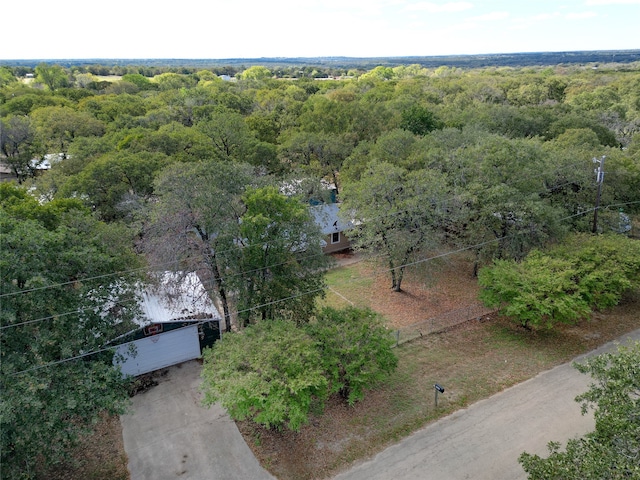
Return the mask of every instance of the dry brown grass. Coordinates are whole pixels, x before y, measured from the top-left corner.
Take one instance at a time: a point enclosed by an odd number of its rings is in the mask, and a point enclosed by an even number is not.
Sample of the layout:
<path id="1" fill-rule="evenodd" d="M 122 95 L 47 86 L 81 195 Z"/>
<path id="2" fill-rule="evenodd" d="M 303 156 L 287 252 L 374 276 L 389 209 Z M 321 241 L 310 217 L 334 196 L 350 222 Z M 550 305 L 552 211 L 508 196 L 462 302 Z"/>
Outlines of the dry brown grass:
<path id="1" fill-rule="evenodd" d="M 570 360 L 576 356 L 640 327 L 638 312 L 640 296 L 629 296 L 623 305 L 604 313 L 594 314 L 591 320 L 572 326 L 562 326 L 552 330 L 532 331 L 524 330 L 508 319 L 494 315 L 460 324 L 437 334 L 427 335 L 398 348 L 399 368 L 392 378 L 368 394 L 364 400 L 353 407 L 348 407 L 338 398 L 331 399 L 322 414 L 313 415 L 310 422 L 298 432 L 278 432 L 265 429 L 248 422 L 237 422 L 245 439 L 265 468 L 281 480 L 329 478 L 358 460 L 370 456 L 438 418 L 534 376 L 540 372 Z M 387 276 L 377 277 L 373 266 L 361 263 L 335 273 L 333 287 L 356 304 L 367 303 L 383 314 L 394 327 L 403 326 L 415 319 L 419 321 L 475 301 L 477 290 L 468 259 L 460 257 L 440 265 L 436 272 L 437 279 L 422 280 L 417 272 L 410 273 L 406 281 L 404 293 L 392 293 Z M 433 386 L 436 382 L 446 386 L 446 393 L 439 398 L 439 409 L 435 410 Z"/>
<path id="2" fill-rule="evenodd" d="M 236 422 L 248 444 L 264 467 L 281 480 L 296 480 L 329 478 L 356 461 L 370 456 L 438 418 L 502 390 L 640 327 L 640 294 L 628 296 L 622 305 L 573 326 L 562 326 L 553 330 L 527 331 L 505 318 L 494 315 L 464 323 L 437 334 L 427 335 L 397 348 L 399 366 L 397 372 L 377 389 L 369 392 L 364 400 L 353 407 L 348 407 L 338 398 L 331 399 L 322 414 L 318 411 L 300 432 L 277 432 L 259 427 L 249 422 Z M 408 270 L 403 294 L 390 291 L 390 281 L 379 265 L 363 262 L 334 270 L 330 275 L 330 284 L 336 293 L 328 293 L 325 303 L 338 306 L 353 303 L 360 306 L 369 306 L 383 314 L 391 326 L 398 328 L 476 302 L 477 286 L 472 276 L 469 258 L 461 256 L 420 268 Z M 64 475 L 49 478 L 111 480 L 128 478 L 119 421 L 107 418 L 99 440 L 91 439 L 78 450 L 78 456 L 85 461 L 85 470 L 70 470 Z M 97 444 L 108 444 L 113 473 L 96 469 L 88 475 L 90 464 L 106 465 L 101 447 L 93 448 Z M 434 382 L 445 385 L 446 393 L 440 396 L 438 411 L 434 407 Z"/>
<path id="3" fill-rule="evenodd" d="M 39 473 L 38 478 L 44 480 L 128 480 L 130 476 L 127 467 L 127 458 L 124 448 L 120 421 L 118 417 L 104 416 L 94 429 L 93 433 L 83 438 L 79 446 L 70 453 L 70 461 L 54 467 L 43 467 Z"/>
<path id="4" fill-rule="evenodd" d="M 461 307 L 479 303 L 477 299 L 478 286 L 473 274 L 471 257 L 467 255 L 456 255 L 407 267 L 402 285 L 403 291 L 398 293 L 391 290 L 391 280 L 387 267 L 379 262 L 366 260 L 344 267 L 333 269 L 328 275 L 329 290 L 325 303 L 339 307 L 349 303 L 363 307 L 368 306 L 385 317 L 390 328 L 398 328 L 417 323 Z"/>

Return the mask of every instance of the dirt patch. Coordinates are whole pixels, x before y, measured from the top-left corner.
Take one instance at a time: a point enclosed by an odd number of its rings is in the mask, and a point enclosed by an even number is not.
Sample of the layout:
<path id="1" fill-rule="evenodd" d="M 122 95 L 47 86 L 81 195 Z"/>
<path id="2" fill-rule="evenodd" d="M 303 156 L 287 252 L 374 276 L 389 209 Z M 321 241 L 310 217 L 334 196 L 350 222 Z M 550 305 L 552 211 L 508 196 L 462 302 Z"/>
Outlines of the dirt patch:
<path id="1" fill-rule="evenodd" d="M 608 311 L 594 314 L 591 319 L 572 326 L 561 326 L 551 330 L 527 331 L 505 317 L 489 315 L 448 328 L 439 333 L 420 337 L 398 348 L 399 364 L 397 372 L 379 388 L 369 392 L 363 401 L 350 408 L 337 397 L 329 400 L 323 413 L 317 411 L 299 433 L 264 429 L 249 422 L 236 422 L 247 443 L 263 466 L 281 480 L 310 480 L 330 478 L 353 463 L 374 454 L 434 420 L 515 384 L 640 327 L 640 294 L 626 295 L 622 305 Z M 462 256 L 435 264 L 408 270 L 403 293 L 391 292 L 388 275 L 381 266 L 367 261 L 349 265 L 353 271 L 345 271 L 343 283 L 333 286 L 352 302 L 361 305 L 369 304 L 383 315 L 393 327 L 402 327 L 477 302 L 477 284 L 471 274 L 472 266 L 468 257 Z M 75 454 L 86 466 L 40 478 L 63 479 L 129 479 L 119 420 L 107 418 Z M 434 407 L 434 381 L 446 386 L 446 394 L 440 397 L 438 411 Z M 107 465 L 105 458 L 112 459 L 112 466 L 100 471 L 101 465 Z M 366 279 L 365 287 L 353 284 Z"/>
<path id="2" fill-rule="evenodd" d="M 350 303 L 360 306 L 368 306 L 385 317 L 390 328 L 398 328 L 422 322 L 460 308 L 480 304 L 477 298 L 478 290 L 477 280 L 473 277 L 473 260 L 471 256 L 462 254 L 449 256 L 445 258 L 417 264 L 407 267 L 404 276 L 401 293 L 391 290 L 391 278 L 387 266 L 377 260 L 363 260 L 354 265 L 350 263 L 350 254 L 343 254 L 336 257 L 339 265 L 347 265 L 351 274 L 340 278 L 340 271 L 346 267 L 338 268 L 334 275 L 338 278 L 332 283 L 329 295 L 336 295 Z"/>
<path id="3" fill-rule="evenodd" d="M 121 426 L 119 417 L 104 415 L 94 429 L 93 433 L 83 438 L 78 447 L 73 450 L 70 454 L 71 461 L 55 466 L 43 467 L 37 477 L 42 480 L 84 480 L 88 479 L 103 480 L 126 480 L 130 478 L 127 466 L 127 458 L 124 448 Z"/>
<path id="4" fill-rule="evenodd" d="M 381 271 L 380 265 L 368 263 L 367 267 L 371 275 L 375 274 L 370 304 L 374 310 L 384 315 L 389 321 L 389 326 L 395 328 L 419 323 L 457 309 L 463 306 L 478 305 L 478 284 L 472 273 L 472 261 L 463 255 L 424 265 L 417 265 L 407 268 L 400 293 L 391 290 L 390 274 L 386 271 Z"/>

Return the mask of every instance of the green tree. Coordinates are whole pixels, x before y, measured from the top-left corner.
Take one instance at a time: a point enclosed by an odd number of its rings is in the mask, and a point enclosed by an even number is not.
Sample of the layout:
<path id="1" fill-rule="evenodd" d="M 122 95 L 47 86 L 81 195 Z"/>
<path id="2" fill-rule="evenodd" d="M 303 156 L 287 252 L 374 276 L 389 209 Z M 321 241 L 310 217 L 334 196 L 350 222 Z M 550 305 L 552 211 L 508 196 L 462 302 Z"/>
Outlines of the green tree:
<path id="1" fill-rule="evenodd" d="M 369 156 L 372 159 L 385 162 L 406 168 L 410 158 L 415 148 L 418 139 L 414 134 L 407 130 L 399 129 L 394 129 L 380 135 L 376 140 L 375 144 L 371 149 Z"/>
<path id="2" fill-rule="evenodd" d="M 227 410 L 231 417 L 237 420 L 249 419 L 268 428 L 286 428 L 296 431 L 308 421 L 308 415 L 314 402 L 322 402 L 327 396 L 327 380 L 324 375 L 320 354 L 316 348 L 314 340 L 292 322 L 276 320 L 269 322 L 260 322 L 237 333 L 226 333 L 223 340 L 204 352 L 203 380 L 204 404 L 209 405 L 218 402 Z"/>
<path id="3" fill-rule="evenodd" d="M 148 107 L 143 99 L 137 96 L 128 94 L 109 94 L 89 97 L 80 101 L 78 105 L 79 112 L 80 111 L 89 113 L 99 120 L 109 124 L 113 123 L 121 117 L 136 117 L 145 115 Z"/>
<path id="4" fill-rule="evenodd" d="M 443 201 L 447 192 L 446 180 L 439 172 L 432 170 L 421 170 L 410 172 L 398 166 L 383 162 L 372 161 L 358 181 L 346 184 L 343 191 L 344 200 L 342 211 L 354 216 L 356 222 L 349 234 L 356 248 L 372 252 L 379 252 L 385 255 L 392 281 L 391 287 L 394 291 L 401 292 L 401 285 L 406 265 L 413 256 L 438 244 L 438 232 L 442 224 L 445 213 Z"/>
<path id="5" fill-rule="evenodd" d="M 174 90 L 174 89 L 191 88 L 195 86 L 198 80 L 192 76 L 169 72 L 157 75 L 152 80 L 157 83 L 161 91 Z"/>
<path id="6" fill-rule="evenodd" d="M 287 163 L 303 166 L 309 171 L 319 178 L 329 178 L 338 189 L 338 179 L 343 161 L 350 153 L 352 149 L 352 144 L 340 136 L 322 133 L 300 132 L 290 137 L 281 150 L 281 155 Z"/>
<path id="7" fill-rule="evenodd" d="M 444 169 L 448 180 L 458 195 L 455 207 L 449 216 L 448 227 L 453 242 L 463 246 L 476 245 L 477 263 L 495 258 L 512 259 L 522 259 L 532 248 L 544 246 L 549 239 L 560 239 L 567 229 L 560 220 L 566 212 L 545 198 L 544 180 L 547 175 L 551 177 L 552 169 L 546 170 L 548 160 L 538 141 L 525 139 L 512 140 L 496 135 L 469 134 L 464 133 L 448 140 L 458 141 L 471 140 L 471 144 L 460 144 L 452 151 L 440 151 L 442 157 L 433 165 Z M 431 163 L 434 159 L 428 156 L 424 160 Z"/>
<path id="8" fill-rule="evenodd" d="M 305 328 L 316 342 L 319 349 L 325 374 L 329 381 L 330 393 L 338 393 L 351 405 L 364 398 L 366 390 L 372 388 L 394 371 L 397 365 L 397 359 L 392 349 L 394 341 L 379 315 L 369 310 L 350 307 L 342 310 L 326 307 L 319 312 L 313 321 Z"/>
<path id="9" fill-rule="evenodd" d="M 411 131 L 415 135 L 424 135 L 434 130 L 442 127 L 442 123 L 431 111 L 424 107 L 419 105 L 414 105 L 402 112 L 402 120 L 400 124 L 400 128 Z"/>
<path id="10" fill-rule="evenodd" d="M 527 327 L 543 325 L 550 327 L 559 322 L 572 323 L 587 316 L 593 309 L 603 309 L 616 305 L 621 299 L 624 292 L 640 285 L 640 244 L 621 235 L 603 235 L 597 236 L 577 235 L 544 253 L 534 250 L 520 263 L 513 261 L 497 261 L 491 266 L 480 269 L 479 282 L 482 288 L 480 298 L 489 306 L 502 308 L 502 312 Z"/>
<path id="11" fill-rule="evenodd" d="M 49 65 L 45 63 L 41 63 L 35 67 L 36 81 L 45 85 L 46 85 L 49 90 L 54 91 L 59 88 L 68 86 L 69 82 L 69 78 L 67 73 L 60 65 Z"/>
<path id="12" fill-rule="evenodd" d="M 0 365 L 0 432 L 3 478 L 33 478 L 37 461 L 50 465 L 62 459 L 81 433 L 89 430 L 103 412 L 121 414 L 128 403 L 127 382 L 112 364 L 109 352 L 103 346 L 132 325 L 128 321 L 135 312 L 134 277 L 130 272 L 141 264 L 130 248 L 132 237 L 122 228 L 97 222 L 76 200 L 61 200 L 42 205 L 23 190 L 3 183 L 0 189 L 0 340 L 2 361 Z M 89 354 L 103 351 L 94 357 Z"/>
<path id="13" fill-rule="evenodd" d="M 98 214 L 103 221 L 110 221 L 125 218 L 142 209 L 153 193 L 153 181 L 156 174 L 170 162 L 165 155 L 152 152 L 130 153 L 125 151 L 108 154 L 89 163 L 81 172 L 71 177 L 60 190 L 60 195 L 71 197 L 78 196 Z"/>
<path id="14" fill-rule="evenodd" d="M 237 272 L 232 272 L 231 280 L 237 293 L 239 315 L 244 325 L 260 320 L 280 318 L 291 319 L 303 324 L 313 315 L 317 299 L 324 295 L 324 275 L 329 259 L 323 254 L 321 248 L 322 235 L 318 226 L 313 220 L 308 207 L 295 197 L 285 197 L 274 186 L 248 190 L 243 199 L 247 211 L 242 216 L 239 230 L 241 242 L 238 252 Z"/>
<path id="15" fill-rule="evenodd" d="M 571 323 L 587 316 L 591 312 L 590 307 L 579 291 L 574 291 L 576 270 L 569 260 L 551 258 L 537 251 L 530 253 L 522 263 L 504 260 L 496 260 L 491 267 L 482 268 L 479 272 L 479 283 L 483 289 L 479 297 L 485 304 L 492 307 L 500 306 L 502 314 L 512 317 L 525 327 L 544 325 L 550 328 L 557 322 Z"/>
<path id="16" fill-rule="evenodd" d="M 36 89 L 21 83 L 9 85 L 0 89 L 0 117 L 11 115 L 28 115 L 31 111 L 44 106 L 68 106 L 71 102 L 65 98 L 52 94 L 47 91 Z"/>
<path id="17" fill-rule="evenodd" d="M 3 87 L 10 84 L 15 83 L 18 81 L 11 70 L 7 67 L 0 67 L 0 87 Z"/>
<path id="18" fill-rule="evenodd" d="M 197 129 L 186 127 L 176 122 L 170 122 L 154 130 L 145 128 L 122 129 L 117 135 L 120 139 L 117 144 L 118 149 L 127 150 L 133 153 L 148 153 L 155 152 L 164 154 L 176 161 L 187 162 L 212 158 L 216 153 L 209 139 Z"/>
<path id="19" fill-rule="evenodd" d="M 28 116 L 11 116 L 5 119 L 0 119 L 0 151 L 5 157 L 5 161 L 15 174 L 20 184 L 28 177 L 34 176 L 36 167 L 43 160 L 34 160 L 42 157 L 43 153 L 40 142 L 38 140 L 35 129 Z"/>
<path id="20" fill-rule="evenodd" d="M 589 359 L 585 362 L 573 364 L 581 373 L 590 374 L 593 379 L 588 391 L 580 395 L 575 400 L 581 404 L 583 415 L 590 409 L 594 409 L 595 419 L 595 430 L 579 438 L 569 440 L 564 451 L 560 451 L 560 444 L 556 442 L 549 442 L 549 456 L 545 458 L 525 452 L 518 458 L 530 480 L 555 480 L 636 479 L 640 477 L 640 342 L 631 345 L 619 347 L 617 352 L 606 353 Z"/>
<path id="21" fill-rule="evenodd" d="M 251 325 L 237 333 L 231 333 L 204 353 L 203 388 L 205 395 L 204 402 L 207 406 L 219 401 L 227 410 L 232 418 L 240 420 L 249 419 L 268 428 L 286 428 L 297 431 L 307 421 L 311 410 L 320 410 L 329 395 L 339 393 L 352 405 L 363 398 L 366 391 L 388 376 L 396 368 L 397 360 L 391 348 L 393 340 L 377 315 L 368 310 L 349 308 L 341 311 L 326 307 L 312 321 L 301 328 L 293 322 L 276 319 Z"/>
<path id="22" fill-rule="evenodd" d="M 396 75 L 393 68 L 389 67 L 381 66 L 377 66 L 365 74 L 363 74 L 359 77 L 359 81 L 363 82 L 365 81 L 369 82 L 386 81 L 393 79 Z"/>
<path id="23" fill-rule="evenodd" d="M 158 90 L 159 84 L 153 82 L 148 78 L 138 73 L 130 73 L 122 76 L 122 81 L 123 81 L 135 84 L 140 90 Z"/>
<path id="24" fill-rule="evenodd" d="M 353 111 L 355 106 L 350 102 L 344 102 L 332 100 L 325 96 L 319 93 L 309 97 L 302 106 L 302 110 L 298 118 L 298 122 L 301 130 L 312 132 L 323 132 L 329 134 L 344 134 L 352 131 Z"/>
<path id="25" fill-rule="evenodd" d="M 221 160 L 232 160 L 244 162 L 250 161 L 256 145 L 258 141 L 252 133 L 241 114 L 227 110 L 212 113 L 208 119 L 197 123 L 194 128 L 206 136 L 210 141 L 217 158 Z"/>
<path id="26" fill-rule="evenodd" d="M 144 248 L 154 263 L 163 264 L 182 271 L 198 271 L 209 290 L 222 306 L 226 331 L 231 331 L 231 306 L 233 290 L 227 279 L 228 268 L 237 260 L 237 241 L 240 237 L 239 230 L 239 220 L 246 209 L 241 199 L 246 187 L 254 181 L 253 171 L 248 164 L 213 161 L 205 161 L 189 164 L 170 165 L 159 174 L 154 184 L 154 189 L 157 199 L 150 214 L 149 224 L 144 237 Z"/>
<path id="27" fill-rule="evenodd" d="M 238 74 L 238 77 L 243 80 L 264 80 L 272 76 L 272 72 L 264 66 L 258 66 L 252 66 L 242 72 L 243 73 Z"/>
<path id="28" fill-rule="evenodd" d="M 594 119 L 592 114 L 581 112 L 560 116 L 553 121 L 549 126 L 545 136 L 547 138 L 554 138 L 570 129 L 580 129 L 587 128 L 591 130 L 596 134 L 601 145 L 608 146 L 616 148 L 620 146 L 620 142 L 616 138 L 615 133 L 608 128 L 596 119 Z"/>
<path id="29" fill-rule="evenodd" d="M 97 136 L 103 135 L 105 131 L 105 125 L 90 114 L 86 112 L 79 112 L 69 107 L 44 107 L 38 109 L 31 113 L 31 118 L 35 126 L 43 144 L 47 147 L 50 153 L 61 153 L 66 156 L 71 143 L 78 137 Z"/>

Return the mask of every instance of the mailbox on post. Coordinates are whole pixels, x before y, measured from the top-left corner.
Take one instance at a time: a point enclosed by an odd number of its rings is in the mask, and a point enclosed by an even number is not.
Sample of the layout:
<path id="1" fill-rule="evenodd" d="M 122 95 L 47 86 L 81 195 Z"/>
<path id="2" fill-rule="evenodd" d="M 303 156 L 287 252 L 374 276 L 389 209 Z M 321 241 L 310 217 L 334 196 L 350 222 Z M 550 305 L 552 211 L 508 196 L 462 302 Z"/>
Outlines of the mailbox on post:
<path id="1" fill-rule="evenodd" d="M 443 387 L 436 383 L 435 385 L 434 383 L 435 399 L 435 406 L 437 409 L 438 403 L 438 393 L 444 393 L 445 389 Z"/>

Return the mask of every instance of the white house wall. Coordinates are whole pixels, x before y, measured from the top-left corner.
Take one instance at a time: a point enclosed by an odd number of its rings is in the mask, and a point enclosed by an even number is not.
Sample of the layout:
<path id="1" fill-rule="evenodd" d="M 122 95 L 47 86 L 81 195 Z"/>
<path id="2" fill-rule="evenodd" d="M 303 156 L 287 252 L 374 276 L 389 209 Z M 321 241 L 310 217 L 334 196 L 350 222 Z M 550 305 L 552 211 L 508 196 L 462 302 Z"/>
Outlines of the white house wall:
<path id="1" fill-rule="evenodd" d="M 135 376 L 139 375 L 197 358 L 201 356 L 197 324 L 151 336 L 118 346 L 114 358 L 114 364 L 121 367 L 122 374 Z M 131 345 L 135 346 L 135 354 L 130 353 Z"/>

